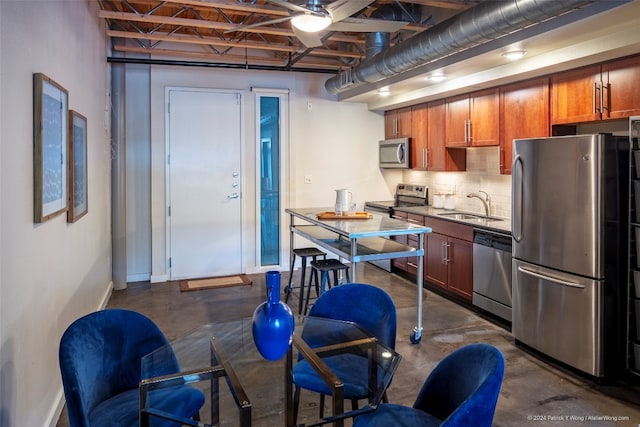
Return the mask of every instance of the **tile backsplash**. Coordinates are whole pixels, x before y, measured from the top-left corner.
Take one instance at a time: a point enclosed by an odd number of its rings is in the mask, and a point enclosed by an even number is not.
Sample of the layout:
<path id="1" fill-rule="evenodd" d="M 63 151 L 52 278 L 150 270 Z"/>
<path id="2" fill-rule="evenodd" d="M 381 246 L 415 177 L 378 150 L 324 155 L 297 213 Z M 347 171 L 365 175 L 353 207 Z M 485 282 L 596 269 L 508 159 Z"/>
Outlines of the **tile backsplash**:
<path id="1" fill-rule="evenodd" d="M 466 194 L 477 193 L 480 189 L 490 195 L 491 215 L 504 218 L 511 218 L 511 175 L 501 175 L 499 169 L 499 147 L 484 147 L 480 148 L 467 148 L 467 172 L 447 172 L 407 171 L 403 172 L 403 182 L 408 183 L 425 185 L 429 187 L 429 204 L 433 204 L 433 193 L 454 193 L 455 209 L 465 211 L 484 214 L 484 207 L 481 201 L 476 198 L 468 198 Z"/>

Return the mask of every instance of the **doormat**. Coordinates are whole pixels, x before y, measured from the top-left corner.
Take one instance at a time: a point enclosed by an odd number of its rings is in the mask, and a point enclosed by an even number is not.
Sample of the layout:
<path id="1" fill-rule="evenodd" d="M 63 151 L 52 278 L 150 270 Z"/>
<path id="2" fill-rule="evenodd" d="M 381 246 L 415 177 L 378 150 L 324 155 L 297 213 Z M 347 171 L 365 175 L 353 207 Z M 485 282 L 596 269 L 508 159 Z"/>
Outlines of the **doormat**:
<path id="1" fill-rule="evenodd" d="M 252 281 L 244 274 L 239 275 L 225 276 L 197 279 L 183 280 L 179 282 L 180 290 L 183 291 L 192 291 L 228 287 L 252 285 Z"/>

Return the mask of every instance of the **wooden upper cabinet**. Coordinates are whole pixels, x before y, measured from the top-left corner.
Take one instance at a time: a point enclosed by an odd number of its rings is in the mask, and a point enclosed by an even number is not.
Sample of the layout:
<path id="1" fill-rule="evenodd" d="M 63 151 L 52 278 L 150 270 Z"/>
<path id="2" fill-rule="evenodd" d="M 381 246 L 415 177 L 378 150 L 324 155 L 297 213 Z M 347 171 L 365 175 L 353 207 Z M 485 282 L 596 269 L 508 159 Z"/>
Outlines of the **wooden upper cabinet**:
<path id="1" fill-rule="evenodd" d="M 446 99 L 446 114 L 445 119 L 446 127 L 446 147 L 486 146 L 499 145 L 498 135 L 499 129 L 499 89 L 495 88 Z"/>
<path id="2" fill-rule="evenodd" d="M 502 174 L 510 174 L 512 162 L 512 143 L 514 139 L 544 137 L 550 136 L 549 104 L 549 79 L 545 77 L 509 85 L 502 87 L 500 91 L 500 109 L 501 113 L 500 126 L 500 170 Z"/>
<path id="3" fill-rule="evenodd" d="M 469 94 L 446 99 L 445 116 L 445 145 L 448 147 L 464 147 L 468 146 L 469 97 Z"/>
<path id="4" fill-rule="evenodd" d="M 558 74 L 552 77 L 551 100 L 551 124 L 577 123 L 622 118 L 640 114 L 640 91 L 637 86 L 640 79 L 640 55 L 629 58 L 621 59 Z"/>
<path id="5" fill-rule="evenodd" d="M 551 77 L 551 124 L 559 124 L 576 123 L 600 120 L 600 91 L 598 87 L 600 79 L 600 65 L 596 65 L 556 74 Z"/>
<path id="6" fill-rule="evenodd" d="M 385 138 L 390 139 L 406 137 L 411 137 L 412 125 L 411 123 L 412 119 L 412 106 L 398 109 L 385 112 Z"/>
<path id="7" fill-rule="evenodd" d="M 497 88 L 471 94 L 470 101 L 470 112 L 471 128 L 470 132 L 471 140 L 471 146 L 495 146 L 499 145 L 499 89 Z"/>
<path id="8" fill-rule="evenodd" d="M 606 83 L 605 97 L 606 101 L 603 112 L 603 118 L 615 119 L 620 118 L 625 118 L 635 115 L 640 115 L 640 56 L 633 57 L 609 62 L 602 64 L 602 80 Z"/>
<path id="9" fill-rule="evenodd" d="M 434 171 L 464 171 L 466 167 L 466 154 L 464 150 L 458 149 L 445 149 L 445 106 L 444 101 L 437 101 L 427 104 L 420 104 L 412 108 L 412 169 Z"/>
<path id="10" fill-rule="evenodd" d="M 427 160 L 428 152 L 428 127 L 427 104 L 423 103 L 412 107 L 412 117 L 411 121 L 412 125 L 411 136 L 411 143 L 412 169 L 419 170 L 427 170 L 428 168 Z"/>
<path id="11" fill-rule="evenodd" d="M 428 115 L 428 133 L 427 131 L 428 147 L 427 158 L 428 170 L 435 171 L 466 171 L 466 150 L 458 148 L 445 148 L 445 120 L 446 113 L 444 100 L 443 100 L 428 103 L 427 117 Z"/>

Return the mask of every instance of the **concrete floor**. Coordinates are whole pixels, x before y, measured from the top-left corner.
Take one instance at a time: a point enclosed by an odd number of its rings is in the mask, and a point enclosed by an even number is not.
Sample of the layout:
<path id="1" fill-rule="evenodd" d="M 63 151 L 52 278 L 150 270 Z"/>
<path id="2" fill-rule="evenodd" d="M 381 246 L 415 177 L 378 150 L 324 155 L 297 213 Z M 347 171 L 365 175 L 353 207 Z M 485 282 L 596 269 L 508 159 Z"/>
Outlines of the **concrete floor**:
<path id="1" fill-rule="evenodd" d="M 411 405 L 424 380 L 436 363 L 453 350 L 466 343 L 483 342 L 494 345 L 502 351 L 506 362 L 505 375 L 494 419 L 494 426 L 502 427 L 531 426 L 640 426 L 640 388 L 623 385 L 617 386 L 603 386 L 561 369 L 526 352 L 515 345 L 509 330 L 492 322 L 475 312 L 426 290 L 423 302 L 423 333 L 421 342 L 415 346 L 410 343 L 409 336 L 417 322 L 416 289 L 414 284 L 396 275 L 387 273 L 369 264 L 358 265 L 358 281 L 374 284 L 388 291 L 398 309 L 398 331 L 396 349 L 403 357 L 388 392 L 389 400 L 395 403 Z M 188 292 L 180 292 L 177 281 L 151 285 L 147 283 L 132 284 L 124 291 L 114 291 L 108 306 L 129 308 L 142 312 L 154 320 L 170 340 L 187 333 L 201 324 L 251 316 L 256 306 L 267 298 L 262 275 L 252 275 L 253 285 L 240 287 Z M 69 424 L 64 411 L 57 426 L 65 427 Z M 288 303 L 297 311 L 297 300 L 294 296 Z M 289 275 L 283 273 L 283 286 Z"/>

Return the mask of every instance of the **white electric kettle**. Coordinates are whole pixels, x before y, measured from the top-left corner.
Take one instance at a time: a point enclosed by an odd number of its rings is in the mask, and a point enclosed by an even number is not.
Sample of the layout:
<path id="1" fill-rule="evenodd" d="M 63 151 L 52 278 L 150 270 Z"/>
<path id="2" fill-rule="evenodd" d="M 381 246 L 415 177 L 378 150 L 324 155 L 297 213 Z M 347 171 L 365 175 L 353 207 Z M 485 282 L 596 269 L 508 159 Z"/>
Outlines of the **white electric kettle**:
<path id="1" fill-rule="evenodd" d="M 336 199 L 335 210 L 337 215 L 341 215 L 346 212 L 348 212 L 351 204 L 352 198 L 352 193 L 346 189 L 336 189 Z"/>

